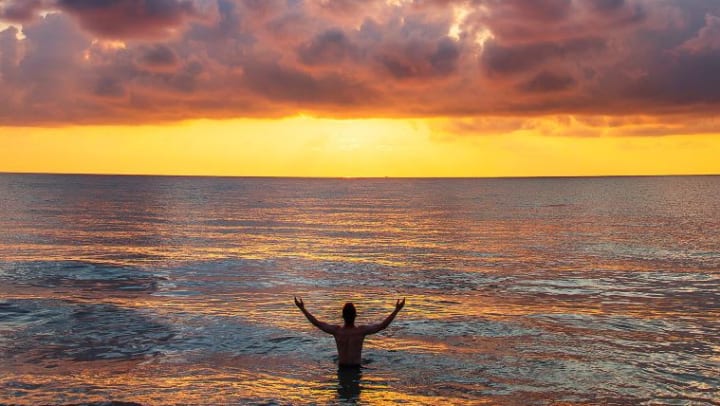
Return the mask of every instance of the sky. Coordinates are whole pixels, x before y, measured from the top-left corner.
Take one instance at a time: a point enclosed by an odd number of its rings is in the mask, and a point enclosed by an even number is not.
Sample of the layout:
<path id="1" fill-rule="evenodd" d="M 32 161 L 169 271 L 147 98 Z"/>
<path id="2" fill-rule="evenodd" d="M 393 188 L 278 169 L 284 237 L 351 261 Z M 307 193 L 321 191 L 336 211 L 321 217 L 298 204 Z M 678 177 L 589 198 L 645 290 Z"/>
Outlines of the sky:
<path id="1" fill-rule="evenodd" d="M 381 176 L 435 177 L 720 174 L 720 0 L 0 0 L 0 172 L 33 172 L 266 176 Z"/>

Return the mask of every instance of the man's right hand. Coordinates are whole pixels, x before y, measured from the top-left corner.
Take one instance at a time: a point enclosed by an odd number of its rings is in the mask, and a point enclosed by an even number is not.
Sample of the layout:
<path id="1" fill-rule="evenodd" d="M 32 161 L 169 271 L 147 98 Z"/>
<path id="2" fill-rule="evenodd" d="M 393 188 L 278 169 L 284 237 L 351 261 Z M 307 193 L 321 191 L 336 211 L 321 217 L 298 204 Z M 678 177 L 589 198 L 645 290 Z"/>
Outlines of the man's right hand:
<path id="1" fill-rule="evenodd" d="M 302 299 L 301 298 L 299 299 L 296 297 L 294 297 L 294 301 L 296 306 L 301 310 L 304 310 L 304 304 Z"/>
<path id="2" fill-rule="evenodd" d="M 396 303 L 396 307 L 395 307 L 397 312 L 398 312 L 404 307 L 405 303 L 405 298 L 401 299 L 403 300 L 398 299 Z"/>

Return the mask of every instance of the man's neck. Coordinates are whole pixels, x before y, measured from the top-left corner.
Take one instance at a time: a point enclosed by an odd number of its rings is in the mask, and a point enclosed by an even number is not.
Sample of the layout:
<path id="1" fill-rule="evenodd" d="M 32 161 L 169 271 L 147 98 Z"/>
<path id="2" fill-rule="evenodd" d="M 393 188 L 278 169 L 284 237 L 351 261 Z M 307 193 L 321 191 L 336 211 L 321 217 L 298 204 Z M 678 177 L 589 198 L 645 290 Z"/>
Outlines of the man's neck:
<path id="1" fill-rule="evenodd" d="M 354 323 L 345 323 L 343 327 L 344 328 L 355 328 L 355 327 Z"/>

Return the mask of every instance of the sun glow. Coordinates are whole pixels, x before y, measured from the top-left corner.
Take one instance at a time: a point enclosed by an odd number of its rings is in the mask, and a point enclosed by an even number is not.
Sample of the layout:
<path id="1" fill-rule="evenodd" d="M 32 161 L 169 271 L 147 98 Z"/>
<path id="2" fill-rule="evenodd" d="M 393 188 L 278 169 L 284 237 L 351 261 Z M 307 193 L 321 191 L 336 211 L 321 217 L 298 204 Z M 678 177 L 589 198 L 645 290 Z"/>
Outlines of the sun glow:
<path id="1" fill-rule="evenodd" d="M 538 124 L 535 128 L 503 134 L 466 135 L 447 132 L 447 119 L 364 119 L 342 120 L 298 116 L 277 120 L 246 119 L 238 120 L 197 120 L 168 125 L 122 126 L 92 126 L 57 128 L 24 128 L 12 127 L 0 129 L 0 172 L 96 173 L 243 176 L 372 177 L 560 176 L 650 174 L 699 174 L 720 173 L 720 138 L 716 135 L 691 135 L 656 137 L 621 137 L 617 136 L 569 137 L 554 129 L 562 124 L 552 120 Z"/>
<path id="2" fill-rule="evenodd" d="M 453 9 L 453 22 L 449 29 L 448 36 L 456 40 L 460 40 L 460 35 L 462 31 L 461 25 L 470 12 L 471 11 L 467 7 L 459 6 L 455 6 Z"/>

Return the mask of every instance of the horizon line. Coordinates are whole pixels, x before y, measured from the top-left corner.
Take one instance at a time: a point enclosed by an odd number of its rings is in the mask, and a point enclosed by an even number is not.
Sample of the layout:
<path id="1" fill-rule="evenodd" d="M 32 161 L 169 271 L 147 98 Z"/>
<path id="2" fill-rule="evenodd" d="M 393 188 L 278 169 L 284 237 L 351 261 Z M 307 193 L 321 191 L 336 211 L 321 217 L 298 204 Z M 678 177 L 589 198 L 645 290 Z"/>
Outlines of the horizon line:
<path id="1" fill-rule="evenodd" d="M 307 176 L 285 175 L 223 175 L 201 174 L 163 174 L 141 173 L 100 173 L 78 172 L 30 172 L 0 171 L 0 175 L 33 175 L 56 176 L 97 176 L 120 177 L 165 177 L 188 178 L 235 178 L 258 179 L 326 179 L 369 180 L 396 179 L 439 180 L 446 179 L 450 180 L 475 179 L 561 179 L 584 178 L 631 178 L 674 177 L 718 177 L 720 173 L 673 174 L 614 174 L 592 175 L 529 175 L 487 176 Z"/>

